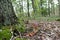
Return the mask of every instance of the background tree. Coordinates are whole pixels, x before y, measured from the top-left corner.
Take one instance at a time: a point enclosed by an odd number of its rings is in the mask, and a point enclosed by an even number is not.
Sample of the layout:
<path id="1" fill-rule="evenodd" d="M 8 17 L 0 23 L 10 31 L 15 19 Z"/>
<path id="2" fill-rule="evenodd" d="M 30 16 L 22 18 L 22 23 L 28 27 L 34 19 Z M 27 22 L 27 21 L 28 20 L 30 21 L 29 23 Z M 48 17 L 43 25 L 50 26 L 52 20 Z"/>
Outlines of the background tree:
<path id="1" fill-rule="evenodd" d="M 60 15 L 60 0 L 58 0 L 59 8 L 59 17 Z"/>
<path id="2" fill-rule="evenodd" d="M 29 0 L 27 0 L 27 5 L 28 13 L 28 17 L 30 17 L 29 8 Z"/>

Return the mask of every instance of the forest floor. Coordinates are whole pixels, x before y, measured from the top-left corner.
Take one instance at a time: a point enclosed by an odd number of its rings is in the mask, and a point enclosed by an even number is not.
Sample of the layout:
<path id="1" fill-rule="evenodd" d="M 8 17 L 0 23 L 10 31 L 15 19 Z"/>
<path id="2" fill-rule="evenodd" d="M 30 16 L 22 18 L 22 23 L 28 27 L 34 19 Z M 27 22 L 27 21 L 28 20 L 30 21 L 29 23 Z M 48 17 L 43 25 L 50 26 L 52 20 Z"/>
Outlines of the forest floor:
<path id="1" fill-rule="evenodd" d="M 33 21 L 30 21 L 30 23 L 27 25 L 28 28 L 27 28 L 27 30 L 26 30 L 27 32 L 21 33 L 21 38 L 22 38 L 22 40 L 25 40 L 26 39 L 26 40 L 60 40 L 60 21 L 50 21 L 49 23 L 48 21 L 35 21 L 34 19 Z M 10 30 L 5 27 L 3 27 L 2 31 L 0 30 L 0 40 L 4 37 L 6 37 L 7 38 L 7 40 L 9 40 L 11 35 Z M 37 24 L 40 24 L 38 25 L 37 30 L 35 33 L 33 32 L 33 28 L 30 27 L 35 23 L 36 24 L 37 23 Z M 18 40 L 18 37 L 17 40 Z M 19 40 L 20 40 L 20 37 Z M 33 23 L 33 24 L 32 23 Z M 9 39 L 8 38 L 9 38 Z"/>
<path id="2" fill-rule="evenodd" d="M 38 23 L 41 25 L 38 27 L 40 29 L 32 36 L 25 36 L 25 38 L 27 38 L 29 40 L 60 40 L 60 22 L 58 21 L 54 21 L 50 22 L 42 22 Z"/>

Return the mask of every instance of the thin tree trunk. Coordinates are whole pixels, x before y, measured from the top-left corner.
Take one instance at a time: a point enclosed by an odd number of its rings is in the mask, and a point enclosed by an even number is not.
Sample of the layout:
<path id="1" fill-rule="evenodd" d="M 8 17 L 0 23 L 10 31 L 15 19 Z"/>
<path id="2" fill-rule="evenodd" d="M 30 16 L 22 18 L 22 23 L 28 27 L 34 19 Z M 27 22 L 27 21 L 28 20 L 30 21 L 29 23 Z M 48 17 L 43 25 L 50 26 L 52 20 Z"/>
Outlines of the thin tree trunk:
<path id="1" fill-rule="evenodd" d="M 30 0 L 32 1 L 32 5 L 34 13 L 35 13 L 34 1 L 35 0 Z"/>
<path id="2" fill-rule="evenodd" d="M 58 0 L 59 8 L 59 17 L 60 15 L 60 0 Z"/>
<path id="3" fill-rule="evenodd" d="M 29 0 L 27 0 L 27 5 L 28 13 L 28 17 L 30 17 L 29 8 Z"/>
<path id="4" fill-rule="evenodd" d="M 43 6 L 43 1 L 41 0 L 40 1 L 40 3 L 41 13 L 43 17 L 43 7 L 42 4 Z"/>
<path id="5" fill-rule="evenodd" d="M 48 0 L 48 14 L 50 17 L 50 1 Z"/>
<path id="6" fill-rule="evenodd" d="M 37 9 L 36 11 L 35 2 L 34 0 L 30 0 L 32 1 L 32 6 L 34 14 L 33 17 L 34 15 L 34 20 L 35 18 Z"/>

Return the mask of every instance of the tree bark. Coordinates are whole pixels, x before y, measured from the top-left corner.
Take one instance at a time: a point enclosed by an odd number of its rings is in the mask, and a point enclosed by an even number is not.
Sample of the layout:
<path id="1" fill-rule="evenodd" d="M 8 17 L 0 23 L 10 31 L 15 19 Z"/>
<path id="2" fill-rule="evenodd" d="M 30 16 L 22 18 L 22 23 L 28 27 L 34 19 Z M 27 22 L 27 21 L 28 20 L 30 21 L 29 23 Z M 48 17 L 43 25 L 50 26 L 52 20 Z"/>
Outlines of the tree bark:
<path id="1" fill-rule="evenodd" d="M 12 25 L 17 23 L 17 18 L 13 9 L 12 3 L 11 0 L 0 0 L 0 25 Z"/>

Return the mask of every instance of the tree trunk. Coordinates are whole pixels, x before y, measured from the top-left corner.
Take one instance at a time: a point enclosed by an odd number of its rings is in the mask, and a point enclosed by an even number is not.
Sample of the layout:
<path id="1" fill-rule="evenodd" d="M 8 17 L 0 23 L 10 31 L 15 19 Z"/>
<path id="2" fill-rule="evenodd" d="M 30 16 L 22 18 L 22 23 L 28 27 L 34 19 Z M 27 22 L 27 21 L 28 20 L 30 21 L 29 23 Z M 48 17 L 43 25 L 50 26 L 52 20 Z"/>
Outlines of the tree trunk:
<path id="1" fill-rule="evenodd" d="M 0 0 L 0 25 L 12 25 L 17 23 L 17 18 L 14 12 L 11 0 Z"/>
<path id="2" fill-rule="evenodd" d="M 32 6 L 34 14 L 33 17 L 34 15 L 34 20 L 36 18 L 36 14 L 37 12 L 35 4 L 35 1 L 34 0 L 30 0 L 32 1 Z"/>
<path id="3" fill-rule="evenodd" d="M 48 14 L 50 17 L 50 1 L 48 0 Z"/>
<path id="4" fill-rule="evenodd" d="M 55 16 L 55 9 L 54 5 L 55 5 L 53 0 L 50 0 L 50 6 L 51 4 L 50 12 L 50 16 Z"/>
<path id="5" fill-rule="evenodd" d="M 30 17 L 29 8 L 29 0 L 27 0 L 27 5 L 28 13 L 28 17 Z"/>
<path id="6" fill-rule="evenodd" d="M 34 13 L 35 13 L 35 11 L 34 8 L 35 10 L 34 5 L 34 0 L 30 0 L 32 1 L 32 5 Z"/>
<path id="7" fill-rule="evenodd" d="M 60 0 L 58 0 L 59 8 L 59 17 L 60 15 Z"/>
<path id="8" fill-rule="evenodd" d="M 40 5 L 41 11 L 42 17 L 44 13 L 43 12 L 43 0 L 40 0 Z"/>

